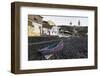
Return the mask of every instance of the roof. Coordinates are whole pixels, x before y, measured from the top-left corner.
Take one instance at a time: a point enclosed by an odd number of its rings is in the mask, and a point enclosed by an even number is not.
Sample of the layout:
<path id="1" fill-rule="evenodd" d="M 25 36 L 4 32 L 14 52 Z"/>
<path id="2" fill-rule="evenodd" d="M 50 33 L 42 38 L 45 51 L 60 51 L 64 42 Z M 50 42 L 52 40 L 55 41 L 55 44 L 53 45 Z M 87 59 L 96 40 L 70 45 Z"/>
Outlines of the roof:
<path id="1" fill-rule="evenodd" d="M 49 25 L 54 26 L 55 26 L 55 23 L 53 21 L 49 20 L 47 21 Z"/>

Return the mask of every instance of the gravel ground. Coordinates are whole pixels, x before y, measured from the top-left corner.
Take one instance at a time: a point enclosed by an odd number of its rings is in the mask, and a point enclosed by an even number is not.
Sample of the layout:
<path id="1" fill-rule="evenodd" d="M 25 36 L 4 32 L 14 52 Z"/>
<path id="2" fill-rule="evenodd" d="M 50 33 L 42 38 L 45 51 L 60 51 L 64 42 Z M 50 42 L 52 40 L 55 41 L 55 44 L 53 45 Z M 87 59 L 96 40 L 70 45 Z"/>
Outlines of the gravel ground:
<path id="1" fill-rule="evenodd" d="M 69 59 L 82 58 L 87 58 L 88 56 L 88 48 L 87 43 L 88 45 L 87 40 L 87 38 L 83 38 L 82 36 L 82 38 L 76 37 L 73 37 L 69 38 L 65 38 L 64 41 L 64 46 L 63 51 L 62 49 L 59 53 L 59 58 L 62 59 Z"/>
<path id="2" fill-rule="evenodd" d="M 87 58 L 88 56 L 88 48 L 87 43 L 88 45 L 87 40 L 88 42 L 87 37 L 70 37 L 68 38 L 63 38 L 64 43 L 64 47 L 58 54 L 57 52 L 57 57 L 54 55 L 55 56 L 50 59 L 74 59 L 83 58 Z M 32 45 L 28 45 L 28 60 L 45 60 L 44 56 L 39 52 L 38 53 L 38 49 L 40 49 L 49 46 L 47 45 L 51 45 L 56 42 L 57 42 L 58 44 L 59 40 L 56 41 L 44 44 Z"/>

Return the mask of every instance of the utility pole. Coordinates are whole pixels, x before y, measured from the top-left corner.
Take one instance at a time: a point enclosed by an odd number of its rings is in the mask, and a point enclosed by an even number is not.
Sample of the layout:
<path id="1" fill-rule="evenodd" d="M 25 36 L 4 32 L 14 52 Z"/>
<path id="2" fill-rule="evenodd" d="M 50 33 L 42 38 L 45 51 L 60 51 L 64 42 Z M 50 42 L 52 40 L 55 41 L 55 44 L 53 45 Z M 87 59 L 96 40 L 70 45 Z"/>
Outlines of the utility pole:
<path id="1" fill-rule="evenodd" d="M 78 20 L 78 26 L 80 26 L 80 20 Z"/>
<path id="2" fill-rule="evenodd" d="M 72 25 L 72 22 L 70 22 L 70 25 Z"/>

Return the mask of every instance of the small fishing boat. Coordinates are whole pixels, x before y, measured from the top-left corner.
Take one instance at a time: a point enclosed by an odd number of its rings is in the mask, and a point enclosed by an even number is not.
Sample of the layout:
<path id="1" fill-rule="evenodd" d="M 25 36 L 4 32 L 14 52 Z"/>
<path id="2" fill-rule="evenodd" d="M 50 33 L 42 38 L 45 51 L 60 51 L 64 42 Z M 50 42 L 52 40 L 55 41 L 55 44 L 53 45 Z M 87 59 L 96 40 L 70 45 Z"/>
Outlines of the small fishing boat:
<path id="1" fill-rule="evenodd" d="M 39 52 L 40 52 L 44 55 L 48 55 L 57 53 L 58 52 L 63 49 L 64 45 L 64 43 L 62 39 L 59 43 L 55 43 L 46 47 L 39 50 Z"/>

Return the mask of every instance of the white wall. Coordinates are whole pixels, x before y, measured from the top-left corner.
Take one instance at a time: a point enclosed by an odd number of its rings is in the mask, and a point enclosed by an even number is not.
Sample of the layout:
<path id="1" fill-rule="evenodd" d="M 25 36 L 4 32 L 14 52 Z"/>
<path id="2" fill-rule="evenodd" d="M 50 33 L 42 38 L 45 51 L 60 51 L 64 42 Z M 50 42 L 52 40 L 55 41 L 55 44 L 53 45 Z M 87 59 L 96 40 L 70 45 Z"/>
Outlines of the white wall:
<path id="1" fill-rule="evenodd" d="M 34 2 L 49 3 L 65 4 L 71 5 L 69 4 L 78 5 L 97 6 L 99 7 L 98 24 L 98 28 L 100 28 L 99 23 L 100 24 L 99 20 L 100 22 L 100 0 L 0 0 L 0 76 L 18 76 L 11 73 L 10 72 L 10 65 L 11 55 L 10 57 L 11 53 L 11 42 L 10 37 L 11 39 L 10 35 L 11 37 L 11 16 L 10 3 L 14 1 L 21 1 Z M 100 76 L 99 73 L 100 75 L 100 58 L 99 61 L 99 69 L 97 70 L 89 70 L 73 71 L 58 72 L 46 73 L 31 74 L 27 74 L 17 75 L 20 76 L 24 76 L 22 75 L 27 76 L 56 76 L 54 75 L 59 76 Z M 100 57 L 100 48 L 99 50 L 99 59 Z M 99 38 L 97 38 L 100 39 L 100 34 L 99 33 Z M 100 40 L 98 40 L 98 44 L 100 41 Z M 100 29 L 99 30 L 98 32 L 100 33 Z M 98 46 L 98 47 L 100 46 L 100 45 Z"/>

